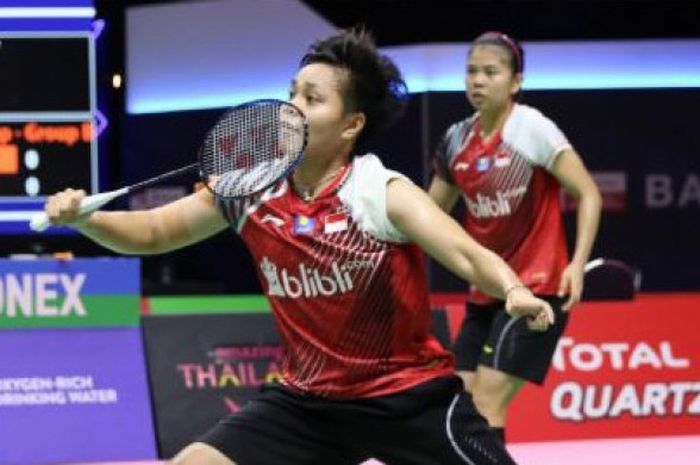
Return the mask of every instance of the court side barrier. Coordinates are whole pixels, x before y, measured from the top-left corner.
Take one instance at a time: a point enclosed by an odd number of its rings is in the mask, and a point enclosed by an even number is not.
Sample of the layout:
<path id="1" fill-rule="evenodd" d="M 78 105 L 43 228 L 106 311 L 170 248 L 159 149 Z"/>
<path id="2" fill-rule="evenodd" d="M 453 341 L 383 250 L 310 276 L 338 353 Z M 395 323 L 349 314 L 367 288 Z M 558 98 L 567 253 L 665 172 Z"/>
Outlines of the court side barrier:
<path id="1" fill-rule="evenodd" d="M 700 325 L 700 293 L 642 294 L 631 300 L 598 300 L 582 302 L 574 309 L 569 325 L 556 351 L 553 365 L 543 386 L 526 385 L 514 403 L 508 418 L 508 435 L 511 442 L 643 437 L 696 434 L 700 407 L 700 354 L 695 348 L 695 331 Z M 200 301 L 196 298 L 153 297 L 144 302 L 144 332 L 147 348 L 168 344 L 167 335 L 170 330 L 172 349 L 167 349 L 152 363 L 153 355 L 149 352 L 149 367 L 159 431 L 171 431 L 161 438 L 161 450 L 173 451 L 222 416 L 240 409 L 264 382 L 278 378 L 282 352 L 263 296 L 217 296 Z M 450 348 L 465 316 L 465 294 L 432 294 L 431 299 L 435 324 L 435 335 Z M 199 420 L 199 431 L 179 431 L 182 415 Z M 246 312 L 237 302 L 260 303 L 256 312 Z M 168 400 L 176 397 L 192 410 L 186 411 Z M 184 354 L 167 359 L 167 352 Z M 191 311 L 185 312 L 181 302 L 187 302 Z M 214 314 L 206 313 L 209 305 L 216 309 Z M 164 386 L 168 389 L 159 394 L 157 386 Z"/>
<path id="2" fill-rule="evenodd" d="M 83 462 L 149 460 L 157 457 L 141 334 L 139 326 L 140 262 L 136 259 L 96 259 L 54 260 L 45 259 L 25 260 L 0 259 L 0 408 L 0 465 L 20 465 Z"/>

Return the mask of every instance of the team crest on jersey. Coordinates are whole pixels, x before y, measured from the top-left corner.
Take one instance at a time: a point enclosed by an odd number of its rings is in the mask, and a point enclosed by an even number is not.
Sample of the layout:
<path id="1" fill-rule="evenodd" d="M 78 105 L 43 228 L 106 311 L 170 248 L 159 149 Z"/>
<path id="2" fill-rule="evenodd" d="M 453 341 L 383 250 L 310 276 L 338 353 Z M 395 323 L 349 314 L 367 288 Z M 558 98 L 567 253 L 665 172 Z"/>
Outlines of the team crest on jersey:
<path id="1" fill-rule="evenodd" d="M 294 234 L 299 235 L 308 235 L 312 234 L 315 230 L 316 222 L 314 218 L 309 217 L 305 215 L 296 215 L 294 219 L 293 228 Z"/>
<path id="2" fill-rule="evenodd" d="M 477 172 L 483 172 L 488 170 L 491 166 L 491 161 L 492 161 L 490 157 L 480 157 L 479 159 L 478 157 L 476 164 L 476 168 Z"/>
<path id="3" fill-rule="evenodd" d="M 323 220 L 324 230 L 324 234 L 330 234 L 340 232 L 347 230 L 348 226 L 348 214 L 344 212 L 337 212 L 325 216 Z"/>

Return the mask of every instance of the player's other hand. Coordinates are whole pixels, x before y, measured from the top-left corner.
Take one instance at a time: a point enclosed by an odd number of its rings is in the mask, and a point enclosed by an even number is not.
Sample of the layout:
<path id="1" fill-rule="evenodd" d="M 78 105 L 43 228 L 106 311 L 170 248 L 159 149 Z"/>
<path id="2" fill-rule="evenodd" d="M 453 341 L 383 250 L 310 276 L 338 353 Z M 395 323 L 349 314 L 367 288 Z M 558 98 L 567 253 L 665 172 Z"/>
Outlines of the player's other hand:
<path id="1" fill-rule="evenodd" d="M 562 307 L 562 310 L 566 312 L 570 311 L 574 306 L 580 302 L 583 290 L 584 276 L 584 263 L 571 262 L 565 269 L 562 274 L 559 285 L 558 296 L 562 298 L 568 294 L 568 298 Z"/>
<path id="2" fill-rule="evenodd" d="M 518 287 L 508 292 L 506 299 L 506 310 L 509 315 L 516 317 L 522 317 L 526 318 L 527 324 L 530 329 L 536 331 L 546 331 L 554 322 L 554 313 L 549 303 L 534 296 L 528 288 L 524 287 Z"/>
<path id="3" fill-rule="evenodd" d="M 45 207 L 45 212 L 52 225 L 68 225 L 78 223 L 90 215 L 81 215 L 79 210 L 81 200 L 87 196 L 85 190 L 75 190 L 70 188 L 48 197 Z"/>

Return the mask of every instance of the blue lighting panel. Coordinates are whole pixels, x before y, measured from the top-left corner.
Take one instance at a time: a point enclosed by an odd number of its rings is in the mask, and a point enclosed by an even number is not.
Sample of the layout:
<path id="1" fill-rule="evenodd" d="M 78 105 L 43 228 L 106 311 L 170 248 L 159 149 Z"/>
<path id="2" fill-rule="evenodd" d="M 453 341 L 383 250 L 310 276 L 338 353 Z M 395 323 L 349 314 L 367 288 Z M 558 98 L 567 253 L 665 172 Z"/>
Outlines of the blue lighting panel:
<path id="1" fill-rule="evenodd" d="M 91 25 L 96 13 L 92 0 L 0 0 L 0 31 L 86 31 L 91 29 Z"/>
<path id="2" fill-rule="evenodd" d="M 700 88 L 700 39 L 688 40 L 649 40 L 525 43 L 525 90 L 627 89 L 644 88 Z M 272 72 L 263 66 L 257 68 L 246 65 L 238 76 L 225 73 L 207 72 L 196 76 L 197 86 L 185 85 L 180 73 L 173 73 L 169 80 L 159 76 L 157 82 L 150 82 L 143 73 L 140 80 L 131 82 L 127 102 L 128 113 L 149 113 L 225 107 L 256 98 L 285 97 L 288 83 L 296 69 L 291 65 L 288 70 Z M 389 47 L 382 50 L 395 60 L 404 73 L 410 92 L 415 93 L 434 91 L 464 91 L 464 73 L 469 43 L 459 44 L 436 44 Z M 197 50 L 178 50 L 171 53 L 191 53 L 191 63 L 196 63 Z M 190 93 L 190 88 L 211 89 L 206 92 Z M 185 70 L 190 85 L 193 75 Z M 264 49 L 253 53 L 264 54 Z M 237 57 L 231 53 L 231 60 Z"/>

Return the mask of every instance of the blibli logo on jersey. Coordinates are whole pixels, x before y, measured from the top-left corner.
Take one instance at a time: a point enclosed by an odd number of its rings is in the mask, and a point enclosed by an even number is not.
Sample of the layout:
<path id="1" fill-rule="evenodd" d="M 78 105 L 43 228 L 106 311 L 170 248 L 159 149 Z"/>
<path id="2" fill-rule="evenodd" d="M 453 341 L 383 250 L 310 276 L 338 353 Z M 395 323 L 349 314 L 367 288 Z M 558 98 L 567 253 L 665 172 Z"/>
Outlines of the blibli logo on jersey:
<path id="1" fill-rule="evenodd" d="M 498 190 L 494 198 L 478 193 L 475 198 L 465 197 L 467 206 L 471 215 L 478 218 L 500 217 L 512 214 L 511 199 L 514 197 L 522 196 L 527 189 L 523 186 L 504 191 Z"/>
<path id="2" fill-rule="evenodd" d="M 346 267 L 340 265 L 334 260 L 327 273 L 321 274 L 317 268 L 308 268 L 303 264 L 299 264 L 295 274 L 284 268 L 278 270 L 277 265 L 267 257 L 263 257 L 260 268 L 268 284 L 267 294 L 271 296 L 295 298 L 306 297 L 329 296 L 346 293 L 353 289 L 353 283 Z"/>

